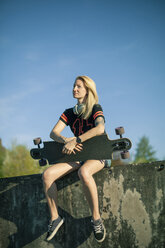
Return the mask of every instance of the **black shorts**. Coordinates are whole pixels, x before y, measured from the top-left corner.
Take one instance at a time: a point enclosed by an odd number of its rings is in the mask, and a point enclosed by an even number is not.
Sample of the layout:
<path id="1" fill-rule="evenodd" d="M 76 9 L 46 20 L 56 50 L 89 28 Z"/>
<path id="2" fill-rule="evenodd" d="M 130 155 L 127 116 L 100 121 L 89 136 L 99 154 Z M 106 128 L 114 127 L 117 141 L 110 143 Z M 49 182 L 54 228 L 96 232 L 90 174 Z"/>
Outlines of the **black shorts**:
<path id="1" fill-rule="evenodd" d="M 110 168 L 111 166 L 111 160 L 100 160 L 101 163 L 104 163 L 104 168 Z M 86 161 L 80 161 L 80 165 L 82 166 L 85 162 Z"/>

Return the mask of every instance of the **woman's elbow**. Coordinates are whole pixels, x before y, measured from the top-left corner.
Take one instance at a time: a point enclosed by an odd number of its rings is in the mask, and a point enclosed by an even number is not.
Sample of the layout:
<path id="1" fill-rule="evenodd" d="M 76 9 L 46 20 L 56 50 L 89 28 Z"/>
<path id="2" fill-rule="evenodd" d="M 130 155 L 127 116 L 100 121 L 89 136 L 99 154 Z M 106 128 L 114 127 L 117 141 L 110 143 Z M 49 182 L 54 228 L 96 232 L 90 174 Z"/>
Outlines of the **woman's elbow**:
<path id="1" fill-rule="evenodd" d="M 98 128 L 98 135 L 99 135 L 103 134 L 105 130 L 105 126 L 101 124 L 97 126 Z"/>
<path id="2" fill-rule="evenodd" d="M 55 135 L 55 132 L 53 130 L 49 133 L 51 134 L 49 135 L 51 139 L 53 139 Z"/>

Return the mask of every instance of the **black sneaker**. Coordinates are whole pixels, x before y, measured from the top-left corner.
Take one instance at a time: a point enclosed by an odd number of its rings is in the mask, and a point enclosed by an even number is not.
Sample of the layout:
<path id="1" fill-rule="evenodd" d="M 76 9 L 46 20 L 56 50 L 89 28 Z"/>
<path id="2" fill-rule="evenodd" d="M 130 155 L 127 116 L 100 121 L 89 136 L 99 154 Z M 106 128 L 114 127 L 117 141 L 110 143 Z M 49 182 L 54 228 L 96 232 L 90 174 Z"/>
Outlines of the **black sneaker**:
<path id="1" fill-rule="evenodd" d="M 58 230 L 64 222 L 64 218 L 62 218 L 59 216 L 58 218 L 51 222 L 48 226 L 48 230 L 46 238 L 47 241 L 49 241 L 54 237 Z"/>
<path id="2" fill-rule="evenodd" d="M 94 221 L 93 219 L 91 220 L 92 224 L 95 238 L 97 241 L 98 242 L 103 242 L 105 238 L 106 234 L 106 230 L 103 224 L 101 219 Z"/>

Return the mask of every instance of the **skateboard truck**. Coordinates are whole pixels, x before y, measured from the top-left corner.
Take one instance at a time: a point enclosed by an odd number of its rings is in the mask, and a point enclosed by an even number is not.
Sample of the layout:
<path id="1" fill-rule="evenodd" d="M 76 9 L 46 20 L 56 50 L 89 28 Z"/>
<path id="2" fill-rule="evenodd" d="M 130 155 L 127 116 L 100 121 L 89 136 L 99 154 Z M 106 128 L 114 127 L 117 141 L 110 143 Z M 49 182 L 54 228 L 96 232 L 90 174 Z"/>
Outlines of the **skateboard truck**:
<path id="1" fill-rule="evenodd" d="M 35 146 L 36 144 L 40 150 L 40 145 L 42 142 L 41 138 L 35 138 L 33 141 Z M 47 164 L 47 163 L 46 159 L 42 158 L 39 160 L 39 165 L 42 166 L 46 166 Z"/>
<path id="2" fill-rule="evenodd" d="M 115 128 L 116 135 L 120 135 L 121 140 L 123 137 L 122 136 L 125 132 L 124 127 L 119 127 Z M 127 159 L 131 156 L 130 155 L 129 151 L 125 150 L 126 151 L 121 152 L 121 158 L 123 159 Z"/>

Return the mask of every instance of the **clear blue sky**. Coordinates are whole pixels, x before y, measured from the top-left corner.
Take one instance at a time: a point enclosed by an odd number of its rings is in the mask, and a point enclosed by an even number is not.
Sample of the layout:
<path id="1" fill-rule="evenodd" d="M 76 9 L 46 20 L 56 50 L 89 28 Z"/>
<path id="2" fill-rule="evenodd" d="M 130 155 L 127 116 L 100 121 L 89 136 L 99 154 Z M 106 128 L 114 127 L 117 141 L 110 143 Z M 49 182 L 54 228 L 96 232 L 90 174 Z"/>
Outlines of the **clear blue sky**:
<path id="1" fill-rule="evenodd" d="M 165 122 L 165 16 L 165 1 L 161 0 L 75 0 L 0 0 L 0 66 L 1 70 L 0 77 L 0 135 L 4 146 L 9 147 L 13 139 L 17 139 L 18 143 L 27 144 L 29 148 L 33 146 L 32 139 L 39 136 L 45 140 L 49 140 L 49 134 L 60 115 L 65 109 L 74 105 L 75 101 L 72 97 L 72 88 L 74 80 L 77 75 L 88 75 L 96 82 L 100 103 L 103 108 L 106 119 L 106 130 L 111 139 L 116 138 L 114 128 L 120 126 L 124 126 L 126 131 L 125 135 L 133 141 L 132 153 L 135 153 L 136 146 L 140 138 L 145 135 L 149 138 L 150 143 L 157 152 L 157 159 L 165 159 L 165 150 L 164 146 L 165 138 L 164 126 Z M 69 128 L 62 134 L 72 136 Z"/>

